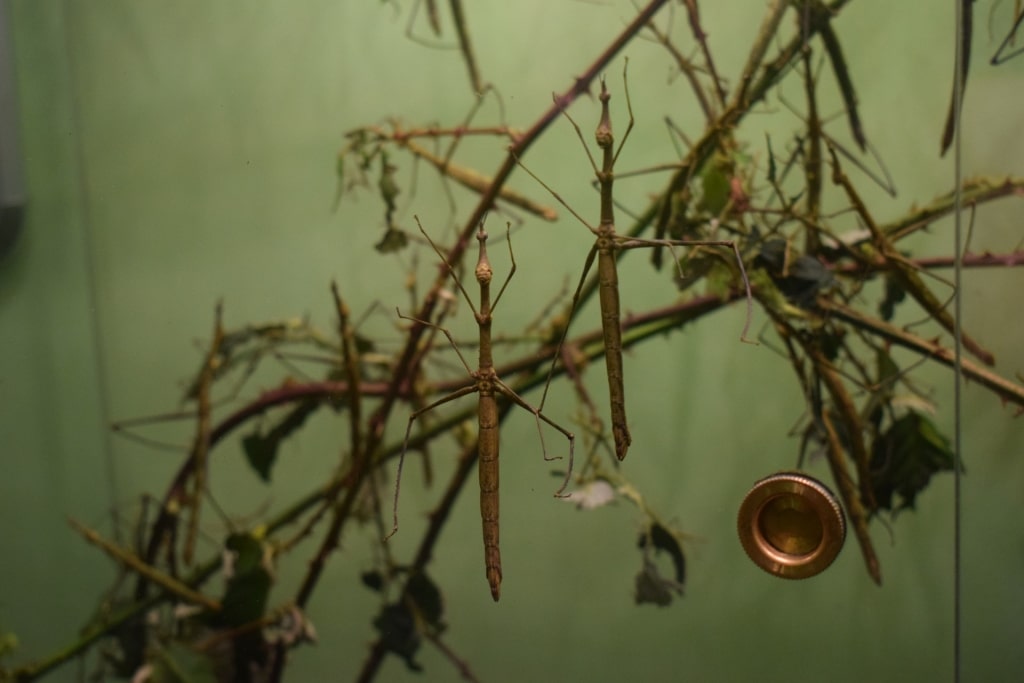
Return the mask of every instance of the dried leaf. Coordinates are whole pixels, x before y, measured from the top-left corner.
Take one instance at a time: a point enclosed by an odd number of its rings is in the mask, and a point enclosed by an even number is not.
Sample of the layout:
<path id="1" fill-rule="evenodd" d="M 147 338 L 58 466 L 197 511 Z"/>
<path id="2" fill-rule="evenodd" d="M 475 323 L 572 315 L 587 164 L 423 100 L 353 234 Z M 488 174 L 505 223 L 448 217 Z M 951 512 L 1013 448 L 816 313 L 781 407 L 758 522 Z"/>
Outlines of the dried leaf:
<path id="1" fill-rule="evenodd" d="M 646 532 L 641 534 L 637 545 L 642 549 L 653 547 L 656 553 L 664 551 L 671 557 L 675 571 L 676 581 L 681 588 L 685 581 L 686 566 L 685 557 L 678 537 L 670 530 L 655 521 L 650 526 Z"/>
<path id="2" fill-rule="evenodd" d="M 303 642 L 314 643 L 319 642 L 316 629 L 305 613 L 295 605 L 290 605 L 277 621 L 272 625 L 270 637 L 267 639 L 271 642 L 279 642 L 291 647 Z"/>
<path id="3" fill-rule="evenodd" d="M 806 309 L 811 307 L 819 293 L 834 284 L 834 277 L 831 271 L 814 257 L 802 255 L 787 262 L 787 243 L 781 239 L 772 239 L 765 242 L 754 262 L 757 266 L 765 269 L 776 286 L 789 302 L 798 307 Z"/>
<path id="4" fill-rule="evenodd" d="M 643 566 L 636 576 L 634 599 L 636 604 L 652 603 L 662 607 L 669 606 L 674 598 L 673 592 L 682 595 L 683 589 L 682 585 L 661 576 L 656 564 L 648 558 L 644 558 Z"/>
<path id="5" fill-rule="evenodd" d="M 379 252 L 383 254 L 392 253 L 400 250 L 408 244 L 408 238 L 405 232 L 396 228 L 388 228 L 382 238 L 374 247 Z"/>
<path id="6" fill-rule="evenodd" d="M 562 499 L 574 503 L 578 509 L 588 510 L 601 507 L 613 501 L 615 497 L 615 492 L 612 486 L 606 481 L 601 478 L 587 483 Z"/>

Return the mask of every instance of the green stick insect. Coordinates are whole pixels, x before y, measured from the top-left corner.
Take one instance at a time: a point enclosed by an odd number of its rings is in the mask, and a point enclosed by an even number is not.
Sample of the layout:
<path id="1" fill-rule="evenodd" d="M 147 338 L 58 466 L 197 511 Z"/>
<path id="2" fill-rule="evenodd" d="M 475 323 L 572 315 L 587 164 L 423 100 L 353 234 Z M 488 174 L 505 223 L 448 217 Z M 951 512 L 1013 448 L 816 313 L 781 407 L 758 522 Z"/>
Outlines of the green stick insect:
<path id="1" fill-rule="evenodd" d="M 420 229 L 451 275 L 472 310 L 479 329 L 479 361 L 477 370 L 472 370 L 459 350 L 450 332 L 425 321 L 418 321 L 435 327 L 445 334 L 472 379 L 471 383 L 416 411 L 410 415 L 397 473 L 393 513 L 394 526 L 389 537 L 398 529 L 397 508 L 401 473 L 413 423 L 420 416 L 438 406 L 475 392 L 479 394 L 478 437 L 480 499 L 486 574 L 493 599 L 499 601 L 502 576 L 499 542 L 499 414 L 496 394 L 500 394 L 534 415 L 540 437 L 545 460 L 560 459 L 548 458 L 540 422 L 545 422 L 566 437 L 569 443 L 569 459 L 566 475 L 555 496 L 561 497 L 572 474 L 575 436 L 544 415 L 539 408 L 531 406 L 497 376 L 493 361 L 491 331 L 493 312 L 517 269 L 510 242 L 511 270 L 492 303 L 489 288 L 494 273 L 486 251 L 487 234 L 481 224 L 477 233 L 479 253 L 475 276 L 480 288 L 480 306 L 476 307 L 449 262 L 420 225 Z M 398 312 L 399 317 L 408 320 L 416 320 Z"/>
<path id="2" fill-rule="evenodd" d="M 573 126 L 586 151 L 599 185 L 600 195 L 600 223 L 595 228 L 584 219 L 538 176 L 521 164 L 525 171 L 542 185 L 560 203 L 593 233 L 596 239 L 587 256 L 582 274 L 571 305 L 573 312 L 577 307 L 586 278 L 596 257 L 598 265 L 598 283 L 607 377 L 609 388 L 612 429 L 617 459 L 624 459 L 632 441 L 626 417 L 623 376 L 622 337 L 620 322 L 620 300 L 618 287 L 617 252 L 628 249 L 653 247 L 696 246 L 724 246 L 732 249 L 746 289 L 748 314 L 742 337 L 745 340 L 752 308 L 750 284 L 736 243 L 726 240 L 651 240 L 618 235 L 615 230 L 613 191 L 615 163 L 634 125 L 634 121 L 627 85 L 625 90 L 630 119 L 626 132 L 616 150 L 609 111 L 610 95 L 602 78 L 600 97 L 602 112 L 595 134 L 598 147 L 602 150 L 602 163 L 599 169 L 579 126 L 566 111 L 562 112 Z M 569 328 L 566 324 L 560 344 L 564 341 Z"/>

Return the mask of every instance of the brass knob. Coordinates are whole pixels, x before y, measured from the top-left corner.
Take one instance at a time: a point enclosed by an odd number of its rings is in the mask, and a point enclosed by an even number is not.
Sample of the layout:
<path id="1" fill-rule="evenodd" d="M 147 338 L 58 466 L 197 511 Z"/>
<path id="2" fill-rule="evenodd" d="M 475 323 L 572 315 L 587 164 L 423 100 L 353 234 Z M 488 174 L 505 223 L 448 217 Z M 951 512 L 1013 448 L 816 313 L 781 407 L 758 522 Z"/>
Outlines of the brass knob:
<path id="1" fill-rule="evenodd" d="M 845 540 L 845 518 L 841 507 L 833 494 L 825 485 L 813 478 L 797 472 L 781 472 L 759 480 L 743 499 L 738 516 L 738 533 L 744 549 L 753 562 L 766 571 L 776 576 L 789 579 L 802 579 L 816 575 L 828 567 L 839 553 Z"/>

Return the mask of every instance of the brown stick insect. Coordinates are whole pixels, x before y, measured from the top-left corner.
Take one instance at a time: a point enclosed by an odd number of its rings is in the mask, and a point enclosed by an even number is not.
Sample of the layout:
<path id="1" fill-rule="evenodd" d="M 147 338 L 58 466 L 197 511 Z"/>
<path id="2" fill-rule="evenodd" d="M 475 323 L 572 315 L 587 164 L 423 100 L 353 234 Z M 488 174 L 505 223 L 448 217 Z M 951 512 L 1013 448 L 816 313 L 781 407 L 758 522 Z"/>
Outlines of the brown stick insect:
<path id="1" fill-rule="evenodd" d="M 587 275 L 597 256 L 598 266 L 598 283 L 607 377 L 609 386 L 611 416 L 616 455 L 619 460 L 624 459 L 631 443 L 631 437 L 626 418 L 623 377 L 622 340 L 616 252 L 635 248 L 689 246 L 725 246 L 732 250 L 746 289 L 747 301 L 747 318 L 741 338 L 745 341 L 752 312 L 752 299 L 750 286 L 741 256 L 735 242 L 727 240 L 652 240 L 618 235 L 615 230 L 613 192 L 614 166 L 634 125 L 633 114 L 628 92 L 628 85 L 624 85 L 629 113 L 629 124 L 620 144 L 615 148 L 609 109 L 610 95 L 602 78 L 600 97 L 602 112 L 595 134 L 598 147 L 602 150 L 602 163 L 599 169 L 579 126 L 566 111 L 562 112 L 573 126 L 586 151 L 599 185 L 600 197 L 600 222 L 596 228 L 583 219 L 561 196 L 521 163 L 521 167 L 551 193 L 553 197 L 594 234 L 596 239 L 587 256 L 582 274 L 571 305 L 571 311 L 576 310 Z M 566 324 L 559 346 L 563 343 L 569 328 Z"/>
<path id="2" fill-rule="evenodd" d="M 474 274 L 480 287 L 480 302 L 478 310 L 457 276 L 453 267 L 417 220 L 420 229 L 451 275 L 472 310 L 479 329 L 479 361 L 477 370 L 471 369 L 448 330 L 438 327 L 451 343 L 473 382 L 410 414 L 398 468 L 393 509 L 394 525 L 389 537 L 398 529 L 397 508 L 401 473 L 413 423 L 420 416 L 438 406 L 475 392 L 479 394 L 478 437 L 480 499 L 486 573 L 493 600 L 499 601 L 502 576 L 499 543 L 499 414 L 496 394 L 500 394 L 534 415 L 540 437 L 545 460 L 554 460 L 560 457 L 548 458 L 540 422 L 547 423 L 566 437 L 569 443 L 569 460 L 566 475 L 555 495 L 561 497 L 572 473 L 575 436 L 544 415 L 539 408 L 531 406 L 497 376 L 494 368 L 491 337 L 491 329 L 493 312 L 516 271 L 516 265 L 510 242 L 511 270 L 492 303 L 490 292 L 493 270 L 486 251 L 487 236 L 482 222 L 478 230 L 479 255 Z M 398 311 L 399 318 L 417 320 L 403 315 Z M 431 322 L 418 321 L 436 327 Z"/>

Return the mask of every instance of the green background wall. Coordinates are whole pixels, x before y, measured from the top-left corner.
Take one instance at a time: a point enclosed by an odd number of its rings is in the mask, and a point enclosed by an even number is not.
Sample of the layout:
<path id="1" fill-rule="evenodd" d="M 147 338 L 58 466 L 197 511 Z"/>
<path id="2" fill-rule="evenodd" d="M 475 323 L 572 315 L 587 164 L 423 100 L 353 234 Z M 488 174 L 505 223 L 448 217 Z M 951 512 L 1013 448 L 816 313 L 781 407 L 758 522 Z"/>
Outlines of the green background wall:
<path id="1" fill-rule="evenodd" d="M 95 3 L 17 0 L 10 3 L 30 202 L 24 237 L 0 269 L 0 630 L 14 630 L 23 644 L 15 659 L 39 658 L 74 637 L 115 575 L 109 562 L 66 528 L 66 514 L 113 535 L 112 509 L 131 511 L 141 492 L 161 493 L 180 456 L 109 438 L 105 421 L 175 410 L 211 329 L 213 303 L 224 300 L 226 325 L 307 315 L 324 329 L 333 325 L 328 283 L 336 278 L 353 307 L 406 305 L 397 263 L 372 251 L 382 223 L 378 201 L 365 193 L 332 212 L 334 159 L 346 129 L 400 115 L 409 123 L 461 121 L 472 102 L 458 51 L 425 49 L 403 35 L 410 6 L 336 0 L 284 2 L 112 0 Z M 503 430 L 502 535 L 506 577 L 501 604 L 492 604 L 484 584 L 475 493 L 469 488 L 445 531 L 432 572 L 445 591 L 450 627 L 444 636 L 484 680 L 949 680 L 952 661 L 952 480 L 939 477 L 891 533 L 873 525 L 886 583 L 871 585 L 853 541 L 831 570 L 807 582 L 780 582 L 750 565 L 735 539 L 734 515 L 752 481 L 793 464 L 798 441 L 785 435 L 803 408 L 791 371 L 767 348 L 739 344 L 740 310 L 645 345 L 628 357 L 626 371 L 634 444 L 625 471 L 663 514 L 691 533 L 687 597 L 666 609 L 634 607 L 630 593 L 639 558 L 632 546 L 640 519 L 625 505 L 584 514 L 551 498 L 552 480 L 536 453 L 532 421 L 519 414 Z M 837 24 L 860 92 L 866 129 L 899 182 L 900 198 L 872 197 L 879 215 L 889 218 L 950 188 L 953 169 L 936 155 L 951 73 L 952 8 L 858 1 Z M 1024 611 L 1024 426 L 991 395 L 968 385 L 965 410 L 964 663 L 968 680 L 1017 680 L 1024 665 L 1019 639 Z M 468 2 L 467 9 L 485 79 L 500 85 L 510 125 L 525 126 L 586 66 L 632 14 L 629 3 Z M 296 651 L 289 681 L 350 680 L 365 656 L 377 602 L 358 582 L 375 542 L 370 529 L 349 532 L 329 567 L 310 611 L 321 645 Z M 966 173 L 1021 173 L 1024 58 L 995 69 L 984 63 L 996 44 L 979 24 L 966 113 Z M 215 494 L 250 514 L 285 503 L 329 476 L 346 441 L 344 420 L 319 422 L 286 449 L 271 488 L 254 481 L 233 442 L 218 450 L 211 483 Z M 513 236 L 520 269 L 495 326 L 508 334 L 521 328 L 579 268 L 590 238 L 579 224 L 529 222 Z M 667 62 L 657 46 L 640 40 L 627 49 L 637 129 L 620 162 L 634 168 L 665 158 L 664 97 L 691 130 L 699 120 L 682 84 L 667 85 Z M 966 324 L 997 353 L 1003 373 L 1022 372 L 1021 272 L 970 273 L 965 294 Z M 559 124 L 526 161 L 586 216 L 597 213 L 585 158 L 569 126 Z M 762 12 L 762 3 L 708 5 L 704 18 L 723 73 L 735 74 Z M 1007 250 L 1020 243 L 1019 202 L 1006 202 L 979 212 L 973 249 Z M 622 275 L 627 310 L 672 300 L 673 292 L 637 258 Z M 393 541 L 398 557 L 410 551 L 432 496 L 413 475 L 402 491 L 403 528 Z M 421 168 L 419 192 L 403 220 L 415 212 L 436 235 L 454 223 L 439 184 Z M 940 405 L 939 422 L 952 433 L 950 374 L 926 367 L 922 374 Z M 466 148 L 466 158 L 486 171 L 496 167 L 501 147 L 486 140 Z M 429 646 L 421 656 L 430 680 L 457 680 L 457 673 Z M 917 245 L 923 253 L 944 253 L 951 241 L 946 223 Z M 567 387 L 557 387 L 551 413 L 566 423 L 574 410 Z M 371 316 L 366 333 L 395 336 L 391 316 Z M 589 129 L 598 110 L 584 97 L 572 112 Z M 404 680 L 404 666 L 389 660 L 380 680 Z M 622 195 L 639 204 L 645 189 L 620 183 Z M 512 184 L 549 201 L 523 173 Z M 282 569 L 280 601 L 300 567 Z M 452 327 L 468 337 L 472 321 L 464 310 Z M 224 529 L 214 524 L 204 551 L 212 554 Z M 188 425 L 156 432 L 185 443 Z M 603 380 L 594 369 L 588 383 L 599 398 Z M 592 328 L 597 312 L 586 309 L 579 324 Z M 508 266 L 503 248 L 493 255 L 500 273 Z M 621 61 L 608 71 L 617 94 Z M 50 679 L 74 680 L 75 664 Z M 428 252 L 420 252 L 422 273 L 433 267 Z M 830 82 L 822 95 L 838 111 Z M 783 90 L 799 101 L 795 80 Z"/>

